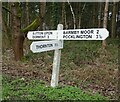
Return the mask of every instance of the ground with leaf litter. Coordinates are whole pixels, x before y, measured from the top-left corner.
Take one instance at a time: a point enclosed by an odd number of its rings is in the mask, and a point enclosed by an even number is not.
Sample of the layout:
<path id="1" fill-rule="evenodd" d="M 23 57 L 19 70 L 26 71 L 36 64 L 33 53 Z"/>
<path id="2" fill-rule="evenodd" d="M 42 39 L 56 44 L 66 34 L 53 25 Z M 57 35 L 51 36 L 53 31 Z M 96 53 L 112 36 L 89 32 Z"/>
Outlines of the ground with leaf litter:
<path id="1" fill-rule="evenodd" d="M 89 42 L 83 41 L 65 41 L 64 44 L 64 48 L 62 49 L 61 60 L 60 70 L 59 77 L 59 86 L 63 86 L 68 85 L 76 87 L 81 89 L 85 92 L 96 93 L 98 93 L 110 99 L 117 99 L 118 76 L 117 74 L 118 72 L 118 40 L 110 40 L 109 38 L 107 48 L 103 50 L 101 47 L 101 42 L 99 41 L 87 41 Z M 28 50 L 30 49 L 25 49 L 25 55 L 22 59 L 22 60 L 17 62 L 13 60 L 13 52 L 11 48 L 4 48 L 4 51 L 2 57 L 3 58 L 2 67 L 3 76 L 6 75 L 11 77 L 11 80 L 15 78 L 15 77 L 19 77 L 27 81 L 30 80 L 40 80 L 44 81 L 45 85 L 49 86 L 50 84 L 52 70 L 52 66 L 53 56 L 54 51 L 46 52 L 35 54 L 34 54 Z"/>

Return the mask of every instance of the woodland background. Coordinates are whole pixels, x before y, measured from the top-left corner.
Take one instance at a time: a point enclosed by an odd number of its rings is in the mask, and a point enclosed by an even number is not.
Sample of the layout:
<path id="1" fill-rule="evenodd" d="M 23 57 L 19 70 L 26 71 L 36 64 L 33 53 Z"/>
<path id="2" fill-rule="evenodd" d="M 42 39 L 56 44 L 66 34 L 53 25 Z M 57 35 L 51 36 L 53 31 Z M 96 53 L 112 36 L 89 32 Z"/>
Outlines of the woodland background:
<path id="1" fill-rule="evenodd" d="M 17 86 L 18 83 L 26 83 L 26 86 L 31 80 L 40 80 L 44 81 L 45 85 L 49 85 L 51 76 L 52 69 L 53 51 L 35 54 L 30 51 L 29 47 L 31 43 L 26 37 L 28 31 L 37 30 L 50 30 L 57 29 L 57 25 L 60 23 L 64 25 L 64 29 L 71 29 L 94 28 L 104 28 L 108 29 L 110 35 L 106 40 L 102 41 L 65 41 L 63 50 L 62 48 L 61 62 L 60 75 L 60 79 L 59 83 L 63 86 L 65 85 L 76 86 L 81 89 L 85 91 L 90 91 L 92 94 L 97 92 L 102 95 L 109 98 L 114 100 L 119 98 L 119 87 L 120 83 L 119 82 L 118 55 L 120 31 L 120 2 L 70 2 L 67 0 L 67 2 L 2 2 L 2 15 L 0 15 L 0 18 L 2 18 L 2 54 L 3 62 L 2 66 L 3 76 L 3 99 L 21 99 L 19 98 L 26 99 L 32 97 L 32 99 L 36 99 L 40 97 L 43 99 L 47 97 L 46 93 L 44 97 L 40 96 L 36 98 L 29 93 L 26 95 L 21 86 Z M 17 81 L 17 82 L 13 82 L 17 76 Z M 20 78 L 25 79 L 21 81 L 18 80 Z M 9 86 L 14 87 L 12 90 Z M 19 89 L 15 89 L 18 87 L 21 91 L 18 91 Z M 19 93 L 14 93 L 17 91 Z"/>

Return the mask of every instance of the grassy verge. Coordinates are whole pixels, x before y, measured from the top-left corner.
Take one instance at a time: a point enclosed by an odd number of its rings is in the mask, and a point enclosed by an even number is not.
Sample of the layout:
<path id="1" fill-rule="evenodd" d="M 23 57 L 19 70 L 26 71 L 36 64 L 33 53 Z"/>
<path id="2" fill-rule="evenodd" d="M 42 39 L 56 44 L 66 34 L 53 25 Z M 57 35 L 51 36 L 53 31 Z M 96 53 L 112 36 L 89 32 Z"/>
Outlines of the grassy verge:
<path id="1" fill-rule="evenodd" d="M 29 81 L 25 79 L 21 78 L 15 78 L 11 80 L 11 78 L 7 76 L 8 77 L 4 76 L 3 79 L 3 100 L 106 100 L 108 99 L 104 97 L 97 93 L 95 94 L 93 94 L 89 92 L 84 92 L 80 89 L 76 87 L 68 86 L 52 88 L 47 86 L 45 86 L 44 82 L 36 80 L 32 80 L 30 81 L 29 79 Z"/>

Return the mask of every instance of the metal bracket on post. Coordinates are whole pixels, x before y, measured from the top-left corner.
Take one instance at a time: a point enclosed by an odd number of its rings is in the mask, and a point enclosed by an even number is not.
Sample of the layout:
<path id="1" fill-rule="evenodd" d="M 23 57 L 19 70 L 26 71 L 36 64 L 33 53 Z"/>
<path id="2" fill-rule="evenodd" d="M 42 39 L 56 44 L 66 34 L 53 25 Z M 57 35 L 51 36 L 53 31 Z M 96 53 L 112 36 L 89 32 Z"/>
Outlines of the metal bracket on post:
<path id="1" fill-rule="evenodd" d="M 54 52 L 53 66 L 52 74 L 51 83 L 51 87 L 54 87 L 58 86 L 59 73 L 60 61 L 61 53 L 61 49 L 56 49 Z M 58 30 L 63 30 L 63 25 L 62 24 L 58 24 L 57 29 Z"/>

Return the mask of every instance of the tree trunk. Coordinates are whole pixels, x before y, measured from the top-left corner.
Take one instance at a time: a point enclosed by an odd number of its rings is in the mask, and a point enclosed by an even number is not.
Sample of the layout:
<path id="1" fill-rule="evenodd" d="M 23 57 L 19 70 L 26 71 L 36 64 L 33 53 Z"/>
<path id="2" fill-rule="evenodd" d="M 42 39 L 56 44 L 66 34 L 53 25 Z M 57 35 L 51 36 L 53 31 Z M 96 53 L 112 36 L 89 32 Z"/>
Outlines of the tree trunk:
<path id="1" fill-rule="evenodd" d="M 2 25 L 2 3 L 0 2 L 0 25 Z M 0 34 L 0 42 L 2 42 L 2 39 L 1 38 L 2 38 L 2 26 L 0 26 L 0 32 L 1 34 Z M 0 43 L 0 44 L 2 44 Z M 1 52 L 1 51 L 0 52 Z"/>
<path id="2" fill-rule="evenodd" d="M 9 15 L 10 13 L 9 18 L 9 27 L 11 30 L 12 24 L 12 16 L 10 12 Z M 9 2 L 9 9 L 11 12 L 11 6 L 12 8 L 11 4 L 13 3 Z"/>
<path id="3" fill-rule="evenodd" d="M 82 28 L 81 27 L 82 15 L 86 6 L 86 2 L 85 2 L 82 8 L 79 12 L 79 21 L 78 28 Z M 81 5 L 82 7 L 82 4 L 80 2 L 79 8 L 79 10 Z M 80 12 L 81 10 L 81 14 Z"/>
<path id="4" fill-rule="evenodd" d="M 61 20 L 62 18 L 61 22 L 65 28 L 66 30 L 68 28 L 66 15 L 66 2 L 63 1 L 65 0 L 63 0 L 62 5 L 62 16 Z"/>
<path id="5" fill-rule="evenodd" d="M 55 0 L 53 0 L 52 5 L 52 29 L 57 29 L 57 26 L 59 22 L 59 6 L 58 2 L 55 2 Z"/>
<path id="6" fill-rule="evenodd" d="M 92 7 L 93 11 L 92 20 L 92 25 L 90 25 L 94 28 L 95 27 L 95 23 L 96 17 L 95 19 L 96 11 L 96 3 L 93 3 L 93 9 Z"/>
<path id="7" fill-rule="evenodd" d="M 12 28 L 12 32 L 13 36 L 12 34 L 13 47 L 14 53 L 14 57 L 16 61 L 20 60 L 23 56 L 23 47 L 24 37 L 20 32 L 20 16 L 19 18 L 18 13 L 17 9 L 18 11 L 18 6 L 19 6 L 17 2 L 15 3 L 16 2 L 12 2 L 11 6 L 12 14 L 13 12 L 12 17 L 12 26 L 13 24 Z"/>
<path id="8" fill-rule="evenodd" d="M 40 5 L 40 11 L 39 9 L 40 15 L 40 19 L 41 23 L 40 26 L 40 30 L 44 30 L 45 28 L 44 26 L 43 28 L 44 18 L 46 11 L 46 0 L 41 0 Z"/>
<path id="9" fill-rule="evenodd" d="M 10 13 L 8 11 L 7 16 L 7 25 L 10 26 Z M 10 8 L 10 4 L 8 2 L 7 7 L 8 8 Z"/>
<path id="10" fill-rule="evenodd" d="M 29 4 L 28 0 L 26 0 L 25 7 L 26 5 L 25 9 L 26 7 L 26 24 L 28 27 L 29 23 Z"/>
<path id="11" fill-rule="evenodd" d="M 101 20 L 102 16 L 101 18 L 102 10 L 102 2 L 99 2 L 99 9 L 98 22 L 98 28 L 102 27 L 101 26 Z"/>
<path id="12" fill-rule="evenodd" d="M 73 18 L 74 30 L 76 27 L 76 23 L 75 14 L 72 7 L 71 2 L 70 4 L 69 0 L 67 0 L 68 4 L 69 4 L 70 8 Z"/>
<path id="13" fill-rule="evenodd" d="M 120 40 L 120 2 L 119 0 L 117 7 L 118 8 L 117 11 L 118 12 L 117 15 L 118 15 L 117 18 L 117 35 Z"/>
<path id="14" fill-rule="evenodd" d="M 103 28 L 107 28 L 107 23 L 108 11 L 108 6 L 109 2 L 108 1 L 110 0 L 106 0 L 105 5 L 104 14 L 103 27 Z M 106 47 L 106 40 L 103 40 L 102 43 L 102 48 L 105 49 Z"/>
<path id="15" fill-rule="evenodd" d="M 62 19 L 61 21 L 64 27 L 65 24 L 65 2 L 62 2 Z"/>
<path id="16" fill-rule="evenodd" d="M 80 10 L 81 3 L 79 2 L 78 4 L 77 1 L 75 6 L 76 10 L 75 8 L 76 14 L 76 28 L 79 28 L 79 23 L 77 22 L 79 22 Z"/>
<path id="17" fill-rule="evenodd" d="M 116 2 L 113 2 L 112 15 L 112 28 L 110 29 L 112 29 L 111 33 L 111 37 L 114 38 L 116 34 Z"/>
<path id="18" fill-rule="evenodd" d="M 2 77 L 2 50 L 3 52 L 2 47 L 2 2 L 0 0 L 0 77 Z M 0 80 L 0 90 L 2 90 L 2 80 Z M 2 99 L 2 91 L 0 94 L 0 98 Z"/>

